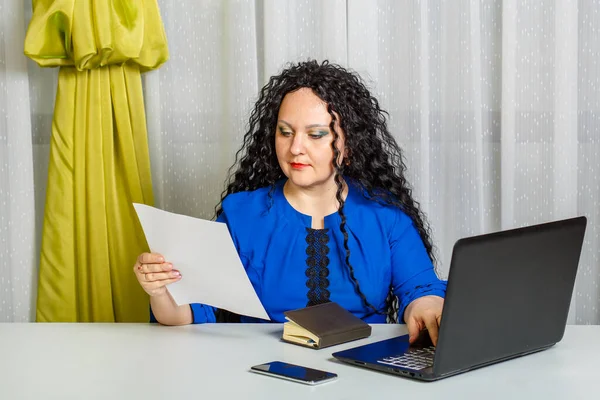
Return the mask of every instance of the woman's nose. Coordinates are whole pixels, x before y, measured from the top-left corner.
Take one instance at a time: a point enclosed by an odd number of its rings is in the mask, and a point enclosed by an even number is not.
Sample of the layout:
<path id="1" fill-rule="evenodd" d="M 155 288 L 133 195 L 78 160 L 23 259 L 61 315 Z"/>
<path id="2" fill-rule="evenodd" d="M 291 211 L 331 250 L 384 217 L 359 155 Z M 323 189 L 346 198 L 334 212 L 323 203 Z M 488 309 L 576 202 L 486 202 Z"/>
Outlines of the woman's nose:
<path id="1" fill-rule="evenodd" d="M 294 135 L 290 150 L 292 154 L 296 155 L 303 154 L 304 154 L 305 150 L 304 141 L 303 135 L 298 133 Z"/>

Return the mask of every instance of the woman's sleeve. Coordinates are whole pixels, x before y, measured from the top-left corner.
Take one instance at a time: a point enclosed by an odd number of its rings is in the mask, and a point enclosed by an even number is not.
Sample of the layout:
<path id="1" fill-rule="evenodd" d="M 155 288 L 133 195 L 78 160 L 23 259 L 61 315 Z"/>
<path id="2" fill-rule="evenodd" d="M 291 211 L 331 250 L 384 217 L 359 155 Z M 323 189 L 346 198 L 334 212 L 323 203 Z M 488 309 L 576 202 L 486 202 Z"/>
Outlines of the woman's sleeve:
<path id="1" fill-rule="evenodd" d="M 198 303 L 190 304 L 193 320 L 192 324 L 211 323 L 216 323 L 216 314 L 217 308 L 210 306 Z M 222 212 L 216 219 L 217 222 L 227 223 L 225 212 Z"/>
<path id="2" fill-rule="evenodd" d="M 423 242 L 411 218 L 397 209 L 395 221 L 390 234 L 390 245 L 391 253 L 393 293 L 398 297 L 399 304 L 398 311 L 398 320 L 402 322 L 405 308 L 414 300 L 423 296 L 430 295 L 445 296 L 447 282 L 438 278 Z"/>
<path id="3" fill-rule="evenodd" d="M 216 318 L 215 314 L 216 308 L 202 304 L 196 303 L 191 303 L 190 306 L 193 320 L 192 321 L 193 324 L 207 323 L 216 322 Z M 156 323 L 158 322 L 155 317 L 150 306 L 150 323 Z"/>
<path id="4" fill-rule="evenodd" d="M 211 306 L 206 305 L 197 303 L 190 304 L 192 314 L 193 324 L 210 323 L 216 322 L 216 308 Z"/>

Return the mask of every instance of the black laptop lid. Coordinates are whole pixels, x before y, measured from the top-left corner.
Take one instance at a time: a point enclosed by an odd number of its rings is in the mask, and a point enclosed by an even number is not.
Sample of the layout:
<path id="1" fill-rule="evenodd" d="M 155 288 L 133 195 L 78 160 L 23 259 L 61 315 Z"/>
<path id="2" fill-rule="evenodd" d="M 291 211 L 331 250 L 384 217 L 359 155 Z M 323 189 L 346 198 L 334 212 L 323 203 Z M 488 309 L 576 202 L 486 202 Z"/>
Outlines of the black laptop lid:
<path id="1" fill-rule="evenodd" d="M 452 257 L 445 303 L 434 365 L 434 374 L 441 375 L 482 365 L 505 358 L 545 348 L 561 340 L 565 327 L 582 246 L 586 223 L 585 216 L 571 219 L 462 239 L 456 242 Z"/>

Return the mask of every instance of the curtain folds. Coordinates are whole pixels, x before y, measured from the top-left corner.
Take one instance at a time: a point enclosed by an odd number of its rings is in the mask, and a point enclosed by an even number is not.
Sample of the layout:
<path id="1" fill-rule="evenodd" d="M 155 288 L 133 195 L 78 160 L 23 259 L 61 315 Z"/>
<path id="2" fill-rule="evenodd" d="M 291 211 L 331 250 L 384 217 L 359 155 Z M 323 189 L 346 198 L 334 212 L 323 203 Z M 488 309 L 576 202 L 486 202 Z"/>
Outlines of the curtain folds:
<path id="1" fill-rule="evenodd" d="M 26 322 L 31 320 L 33 315 L 32 305 L 35 301 L 37 270 L 35 251 L 35 229 L 34 146 L 32 142 L 32 126 L 30 116 L 31 102 L 29 94 L 30 78 L 27 73 L 27 60 L 21 55 L 25 29 L 25 14 L 22 2 L 0 0 L 0 322 Z"/>
<path id="2" fill-rule="evenodd" d="M 447 277 L 454 241 L 463 237 L 579 215 L 588 216 L 588 226 L 568 323 L 600 323 L 600 177 L 600 45 L 600 1 L 539 0 L 534 2 L 507 0 L 459 1 L 437 0 L 257 0 L 253 2 L 183 0 L 182 4 L 163 0 L 161 6 L 173 59 L 164 69 L 145 75 L 150 120 L 149 129 L 155 192 L 158 206 L 171 211 L 210 219 L 221 192 L 227 169 L 245 131 L 244 126 L 259 89 L 287 63 L 312 58 L 340 63 L 360 73 L 389 115 L 389 128 L 403 149 L 413 193 L 430 221 L 441 273 Z"/>
<path id="3" fill-rule="evenodd" d="M 148 320 L 148 298 L 137 283 L 132 269 L 136 256 L 148 248 L 131 203 L 153 204 L 153 199 L 143 96 L 140 73 L 158 67 L 168 59 L 168 48 L 156 0 L 39 0 L 33 2 L 33 15 L 25 40 L 25 54 L 43 67 L 60 67 L 52 131 L 39 277 L 36 320 L 41 321 L 60 321 L 131 322 Z"/>
<path id="4" fill-rule="evenodd" d="M 244 134 L 248 115 L 261 87 L 289 61 L 326 58 L 358 71 L 389 114 L 389 128 L 403 149 L 413 192 L 430 221 L 442 276 L 447 275 L 453 243 L 461 237 L 577 215 L 587 215 L 588 226 L 568 323 L 600 324 L 600 68 L 600 1 L 430 0 L 181 0 L 0 0 L 0 317 L 0 321 L 27 321 L 35 298 L 41 222 L 48 163 L 50 174 L 41 274 L 39 320 L 84 320 L 82 315 L 103 314 L 109 320 L 126 320 L 124 307 L 140 310 L 139 318 L 144 320 L 147 307 L 130 273 L 135 252 L 145 247 L 129 207 L 131 201 L 151 202 L 152 192 L 157 206 L 170 211 L 211 219 L 229 166 Z M 51 129 L 58 68 L 39 68 L 22 55 L 26 23 L 30 23 L 24 52 L 39 65 L 62 67 L 56 115 Z M 146 106 L 153 185 L 149 190 L 143 111 L 138 101 Z M 145 99 L 138 90 L 138 73 L 161 66 L 168 54 L 162 24 L 169 39 L 170 62 L 158 70 L 143 74 Z M 99 310 L 97 305 L 110 298 L 113 304 Z M 79 150 L 103 147 L 89 156 Z M 100 127 L 112 123 L 109 137 Z M 92 103 L 91 95 L 103 100 Z"/>

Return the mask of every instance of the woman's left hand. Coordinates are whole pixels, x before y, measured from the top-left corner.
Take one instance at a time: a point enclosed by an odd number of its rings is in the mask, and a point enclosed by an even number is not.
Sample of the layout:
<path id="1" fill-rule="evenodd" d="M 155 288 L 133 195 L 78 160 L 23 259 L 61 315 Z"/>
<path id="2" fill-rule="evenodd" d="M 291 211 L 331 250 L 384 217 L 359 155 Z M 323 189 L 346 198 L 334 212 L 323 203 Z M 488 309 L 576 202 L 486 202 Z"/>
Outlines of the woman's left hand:
<path id="1" fill-rule="evenodd" d="M 416 340 L 422 330 L 427 329 L 434 346 L 437 345 L 439 325 L 440 325 L 444 300 L 441 296 L 428 295 L 413 300 L 406 308 L 404 312 L 404 318 L 409 334 L 409 342 L 412 343 Z"/>

